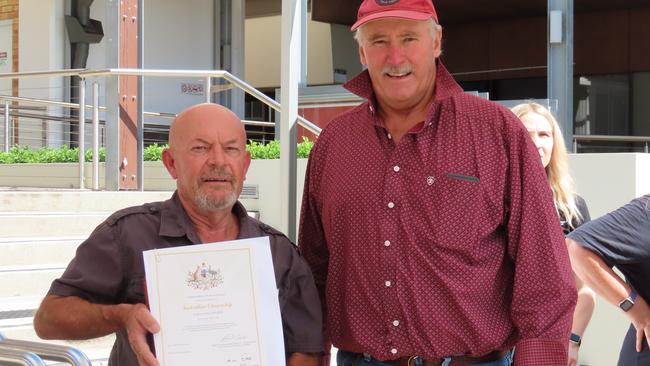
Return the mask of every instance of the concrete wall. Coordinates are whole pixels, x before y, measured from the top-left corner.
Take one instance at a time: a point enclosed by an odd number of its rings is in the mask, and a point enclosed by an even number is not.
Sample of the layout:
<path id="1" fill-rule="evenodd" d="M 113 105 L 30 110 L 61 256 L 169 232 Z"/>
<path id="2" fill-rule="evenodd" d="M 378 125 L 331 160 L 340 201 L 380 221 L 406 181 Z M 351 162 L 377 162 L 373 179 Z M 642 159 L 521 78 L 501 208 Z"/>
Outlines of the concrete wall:
<path id="1" fill-rule="evenodd" d="M 335 70 L 341 70 L 345 71 L 346 82 L 362 71 L 362 66 L 359 59 L 358 48 L 357 42 L 353 38 L 353 34 L 350 30 L 350 27 L 336 24 L 331 24 L 332 52 L 333 66 Z M 335 83 L 340 83 L 344 80 L 335 80 Z"/>
<path id="2" fill-rule="evenodd" d="M 144 56 L 144 68 L 153 69 L 178 69 L 209 70 L 214 69 L 214 13 L 212 0 L 193 0 L 190 7 L 187 2 L 173 0 L 156 0 L 155 3 L 145 1 L 144 30 L 145 47 Z M 176 113 L 193 104 L 204 102 L 205 95 L 184 91 L 182 85 L 205 86 L 204 78 L 145 78 L 144 91 L 144 110 L 171 113 Z"/>
<path id="3" fill-rule="evenodd" d="M 19 67 L 18 71 L 53 70 L 64 68 L 65 37 L 64 18 L 64 1 L 20 0 L 19 5 Z M 47 137 L 50 146 L 59 146 L 63 138 L 63 124 L 56 122 L 46 122 L 44 131 L 43 121 L 20 118 L 19 123 L 19 133 L 21 145 L 28 145 L 36 147 L 42 147 Z M 19 96 L 24 97 L 47 99 L 59 101 L 63 100 L 65 94 L 63 78 L 33 78 L 21 80 L 19 84 Z M 49 107 L 49 113 L 61 115 L 61 109 L 57 107 Z"/>
<path id="4" fill-rule="evenodd" d="M 245 73 L 247 82 L 258 88 L 274 88 L 280 86 L 281 53 L 281 16 L 266 16 L 246 19 L 246 35 L 245 46 L 246 64 Z M 308 20 L 307 25 L 308 68 L 307 75 L 307 81 L 309 85 L 331 84 L 333 80 L 332 48 L 329 24 Z M 311 15 L 307 14 L 308 19 L 311 19 Z"/>

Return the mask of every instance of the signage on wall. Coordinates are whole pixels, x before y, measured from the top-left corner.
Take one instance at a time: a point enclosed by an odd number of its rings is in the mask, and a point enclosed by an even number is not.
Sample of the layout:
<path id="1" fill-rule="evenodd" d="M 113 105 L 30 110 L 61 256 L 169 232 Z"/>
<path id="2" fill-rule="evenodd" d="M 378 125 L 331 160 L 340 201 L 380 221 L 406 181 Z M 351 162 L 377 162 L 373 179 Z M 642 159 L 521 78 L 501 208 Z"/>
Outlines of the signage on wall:
<path id="1" fill-rule="evenodd" d="M 203 95 L 204 93 L 204 85 L 199 83 L 181 83 L 181 92 L 182 94 L 193 95 Z"/>
<path id="2" fill-rule="evenodd" d="M 3 66 L 7 64 L 8 60 L 8 52 L 4 51 L 0 51 L 0 66 Z"/>

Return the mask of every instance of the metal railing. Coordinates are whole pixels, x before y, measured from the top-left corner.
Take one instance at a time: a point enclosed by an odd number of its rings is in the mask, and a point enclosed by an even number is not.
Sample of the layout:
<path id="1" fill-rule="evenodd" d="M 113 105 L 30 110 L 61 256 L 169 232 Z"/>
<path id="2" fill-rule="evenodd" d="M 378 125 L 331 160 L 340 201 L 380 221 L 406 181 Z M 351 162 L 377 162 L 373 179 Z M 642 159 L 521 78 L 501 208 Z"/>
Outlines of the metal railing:
<path id="1" fill-rule="evenodd" d="M 5 349 L 0 343 L 0 365 L 4 365 L 33 366 L 46 366 L 45 362 L 37 355 L 31 352 L 18 351 L 11 349 Z"/>
<path id="2" fill-rule="evenodd" d="M 650 136 L 627 136 L 605 135 L 574 135 L 573 142 L 573 153 L 577 153 L 578 149 L 578 141 L 590 141 L 613 142 L 625 142 L 644 143 L 644 152 L 649 153 Z"/>
<path id="3" fill-rule="evenodd" d="M 41 342 L 37 342 L 9 339 L 0 334 L 0 364 L 5 364 L 4 362 L 10 364 L 32 366 L 39 365 L 45 365 L 44 360 L 53 361 L 64 362 L 74 366 L 92 366 L 90 359 L 82 352 L 75 348 L 52 344 Z"/>
<path id="4" fill-rule="evenodd" d="M 90 77 L 137 76 L 150 77 L 201 77 L 205 80 L 208 92 L 205 93 L 206 101 L 210 101 L 210 95 L 218 90 L 214 88 L 223 88 L 223 85 L 212 86 L 213 78 L 223 79 L 254 97 L 276 111 L 281 112 L 281 104 L 258 90 L 249 84 L 226 71 L 220 70 L 162 70 L 128 69 L 108 69 L 96 70 L 80 69 L 45 71 L 6 73 L 0 73 L 0 79 L 16 79 L 46 77 L 78 76 L 80 80 L 79 87 L 79 103 L 73 103 L 38 100 L 31 98 L 12 97 L 0 95 L 0 102 L 4 102 L 4 114 L 5 148 L 9 147 L 9 105 L 11 101 L 18 101 L 27 102 L 78 109 L 79 183 L 79 189 L 85 189 L 85 181 L 84 167 L 85 159 L 85 117 L 86 109 L 91 108 L 93 132 L 92 137 L 93 154 L 92 163 L 92 189 L 99 190 L 99 158 L 98 154 L 99 138 L 99 110 L 106 107 L 99 107 L 98 88 L 98 82 L 93 83 L 93 105 L 85 105 L 85 95 L 86 91 L 85 80 Z M 313 123 L 298 115 L 297 121 L 300 125 L 316 135 L 320 134 L 321 129 Z M 263 126 L 270 126 L 275 124 L 255 121 L 247 121 L 253 124 Z"/>

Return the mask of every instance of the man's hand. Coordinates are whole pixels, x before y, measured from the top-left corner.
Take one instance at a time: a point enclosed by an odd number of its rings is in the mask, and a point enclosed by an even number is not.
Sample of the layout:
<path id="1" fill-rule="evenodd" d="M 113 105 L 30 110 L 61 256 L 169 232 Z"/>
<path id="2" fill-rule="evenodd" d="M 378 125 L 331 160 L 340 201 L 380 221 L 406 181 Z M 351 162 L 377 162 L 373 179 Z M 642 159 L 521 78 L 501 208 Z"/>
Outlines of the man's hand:
<path id="1" fill-rule="evenodd" d="M 287 355 L 286 366 L 318 366 L 320 358 L 318 355 L 310 353 L 304 353 L 297 352 Z"/>
<path id="2" fill-rule="evenodd" d="M 634 304 L 630 310 L 626 313 L 631 320 L 637 332 L 636 347 L 637 352 L 641 352 L 643 347 L 644 340 L 650 348 L 650 308 L 645 300 L 641 296 L 637 296 Z"/>
<path id="3" fill-rule="evenodd" d="M 567 366 L 577 366 L 578 357 L 579 353 L 579 347 L 577 343 L 573 342 L 569 342 L 568 353 L 568 361 Z"/>
<path id="4" fill-rule="evenodd" d="M 123 324 L 128 336 L 129 343 L 137 358 L 139 365 L 144 366 L 157 366 L 160 365 L 151 351 L 147 342 L 147 334 L 150 333 L 154 334 L 159 332 L 160 328 L 157 322 L 144 304 L 122 304 L 119 305 Z"/>

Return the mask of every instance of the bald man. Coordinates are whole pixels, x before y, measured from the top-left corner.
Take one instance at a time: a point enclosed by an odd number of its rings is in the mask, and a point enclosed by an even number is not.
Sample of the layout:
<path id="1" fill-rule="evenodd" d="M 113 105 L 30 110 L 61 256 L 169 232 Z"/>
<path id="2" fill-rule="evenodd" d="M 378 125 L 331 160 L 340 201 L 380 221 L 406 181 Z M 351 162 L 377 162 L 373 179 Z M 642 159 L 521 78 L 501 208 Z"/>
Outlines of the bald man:
<path id="1" fill-rule="evenodd" d="M 159 365 L 147 341 L 147 334 L 159 332 L 159 326 L 145 305 L 144 270 L 142 252 L 146 250 L 264 236 L 269 236 L 281 311 L 287 365 L 316 366 L 322 348 L 320 303 L 310 270 L 293 244 L 281 233 L 249 216 L 238 199 L 250 161 L 250 153 L 245 149 L 246 135 L 240 120 L 230 110 L 218 105 L 205 103 L 191 107 L 179 114 L 170 127 L 169 147 L 163 151 L 163 163 L 176 182 L 177 190 L 168 201 L 150 203 L 117 211 L 101 224 L 81 246 L 61 278 L 55 280 L 35 316 L 34 325 L 38 335 L 45 339 L 88 339 L 116 333 L 116 340 L 109 359 L 109 366 Z"/>

